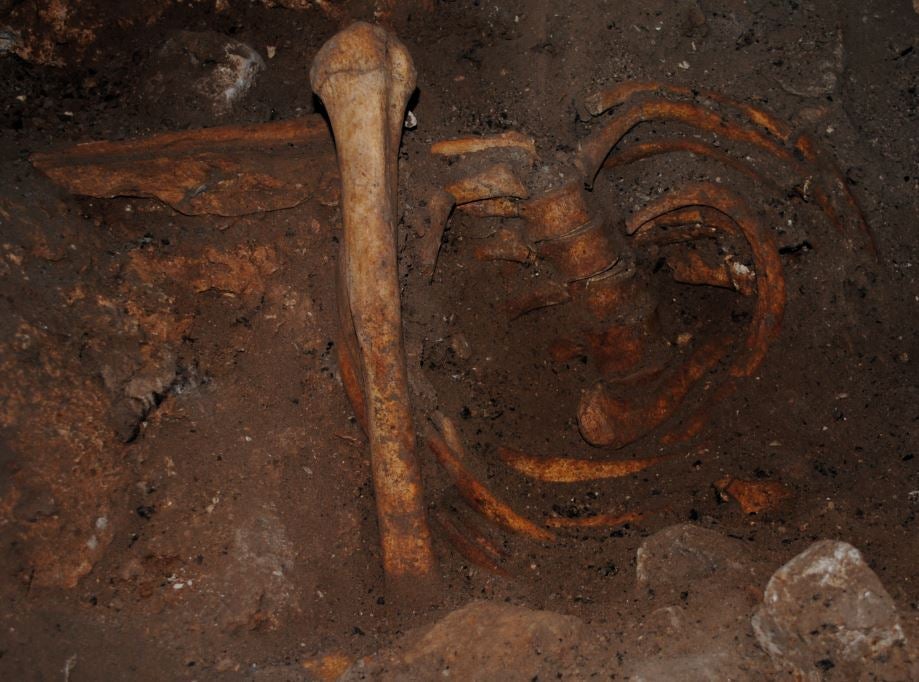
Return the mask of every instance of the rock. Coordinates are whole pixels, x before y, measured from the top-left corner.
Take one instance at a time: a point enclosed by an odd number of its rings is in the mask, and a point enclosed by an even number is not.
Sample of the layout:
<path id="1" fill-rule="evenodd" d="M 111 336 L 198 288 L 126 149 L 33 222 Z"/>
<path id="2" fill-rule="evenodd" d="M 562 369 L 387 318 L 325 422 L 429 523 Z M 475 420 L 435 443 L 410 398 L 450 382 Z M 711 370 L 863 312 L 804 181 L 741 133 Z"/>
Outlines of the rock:
<path id="1" fill-rule="evenodd" d="M 714 589 L 718 591 L 741 591 L 757 582 L 758 567 L 743 544 L 713 531 L 690 524 L 679 524 L 662 530 L 644 541 L 637 553 L 636 577 L 638 586 L 653 593 L 658 601 L 677 601 L 683 592 Z"/>
<path id="2" fill-rule="evenodd" d="M 221 592 L 231 597 L 221 602 L 219 620 L 223 629 L 230 632 L 239 629 L 276 629 L 300 611 L 300 587 L 293 582 L 291 576 L 294 570 L 295 548 L 289 539 L 282 521 L 270 510 L 256 510 L 250 517 L 241 520 L 233 535 L 233 542 L 224 561 Z"/>
<path id="3" fill-rule="evenodd" d="M 628 679 L 632 682 L 670 682 L 678 678 L 680 682 L 709 682 L 713 680 L 734 680 L 769 679 L 764 675 L 754 675 L 745 661 L 729 651 L 716 650 L 680 656 L 663 656 L 642 662 L 630 669 Z M 679 678 L 675 677 L 675 671 L 679 671 Z"/>
<path id="4" fill-rule="evenodd" d="M 688 681 L 769 679 L 774 665 L 756 646 L 749 623 L 756 602 L 754 585 L 761 584 L 763 572 L 742 542 L 691 524 L 681 524 L 664 529 L 646 540 L 638 550 L 637 565 L 637 583 L 647 597 L 648 612 L 637 627 L 635 647 L 623 673 L 625 679 L 654 682 L 674 679 L 674 671 L 680 670 L 679 679 Z M 661 651 L 661 642 L 667 642 L 665 650 Z"/>
<path id="5" fill-rule="evenodd" d="M 836 679 L 867 679 L 900 680 L 915 679 L 909 675 L 906 641 L 895 605 L 875 573 L 868 567 L 859 551 L 847 543 L 825 540 L 816 543 L 784 565 L 769 580 L 762 605 L 755 614 L 752 623 L 758 642 L 777 663 L 792 670 L 804 680 L 821 680 L 829 673 Z"/>
<path id="6" fill-rule="evenodd" d="M 790 14 L 784 9 L 781 18 L 768 33 L 768 41 L 777 56 L 769 64 L 768 71 L 785 91 L 802 97 L 817 98 L 830 94 L 835 90 L 844 66 L 844 49 L 840 15 L 837 6 L 829 0 L 818 0 L 810 3 L 802 3 Z M 806 32 L 801 31 L 801 26 L 807 26 Z"/>
<path id="7" fill-rule="evenodd" d="M 447 678 L 461 680 L 476 680 L 529 681 L 535 679 L 554 679 L 565 676 L 583 677 L 584 655 L 594 641 L 584 622 L 576 618 L 546 611 L 538 611 L 506 604 L 486 602 L 475 602 L 449 614 L 425 631 L 407 634 L 391 651 L 379 653 L 354 665 L 341 680 L 391 680 Z"/>
<path id="8" fill-rule="evenodd" d="M 165 42 L 148 66 L 143 90 L 147 99 L 161 106 L 168 105 L 174 117 L 184 122 L 183 111 L 205 110 L 217 118 L 228 114 L 250 89 L 256 77 L 266 67 L 263 58 L 250 46 L 212 31 L 198 32 L 180 31 Z"/>

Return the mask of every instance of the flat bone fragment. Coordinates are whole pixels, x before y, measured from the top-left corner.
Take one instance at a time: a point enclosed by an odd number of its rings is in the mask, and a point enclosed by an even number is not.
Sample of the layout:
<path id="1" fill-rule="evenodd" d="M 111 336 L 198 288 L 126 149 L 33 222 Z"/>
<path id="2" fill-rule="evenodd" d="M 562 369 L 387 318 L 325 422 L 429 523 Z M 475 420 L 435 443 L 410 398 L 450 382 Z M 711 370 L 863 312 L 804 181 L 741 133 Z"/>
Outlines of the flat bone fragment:
<path id="1" fill-rule="evenodd" d="M 431 428 L 428 433 L 427 444 L 440 463 L 450 476 L 459 493 L 472 509 L 499 526 L 512 532 L 526 536 L 538 541 L 549 542 L 556 538 L 553 534 L 517 513 L 506 503 L 495 495 L 474 476 L 464 462 L 465 454 L 462 450 L 457 450 L 448 443 L 452 441 L 454 446 L 461 446 L 453 423 L 446 417 L 435 415 L 435 419 L 442 433 L 443 437 Z"/>
<path id="2" fill-rule="evenodd" d="M 287 121 L 218 127 L 162 134 L 133 140 L 88 142 L 53 151 L 33 154 L 30 162 L 52 180 L 73 194 L 103 198 L 123 196 L 154 198 L 187 215 L 235 216 L 294 207 L 320 192 L 329 175 L 336 176 L 334 151 L 325 121 L 317 115 Z"/>
<path id="3" fill-rule="evenodd" d="M 499 134 L 480 136 L 468 136 L 438 141 L 432 145 L 430 151 L 435 155 L 451 157 L 494 149 L 517 149 L 523 151 L 530 159 L 535 160 L 537 156 L 534 138 L 517 131 L 507 131 Z"/>
<path id="4" fill-rule="evenodd" d="M 576 165 L 581 172 L 585 183 L 591 184 L 611 151 L 631 129 L 641 123 L 658 120 L 677 121 L 708 132 L 712 132 L 724 138 L 758 147 L 794 168 L 799 175 L 804 175 L 803 167 L 791 151 L 768 135 L 757 130 L 729 120 L 710 110 L 696 104 L 658 99 L 633 103 L 613 117 L 601 128 L 580 143 Z"/>
<path id="5" fill-rule="evenodd" d="M 488 199 L 503 197 L 512 197 L 525 200 L 529 195 L 527 189 L 508 163 L 497 163 L 483 170 L 459 179 L 447 185 L 444 190 L 453 196 L 457 205 Z"/>
<path id="6" fill-rule="evenodd" d="M 629 460 L 591 459 L 583 459 L 567 457 L 547 457 L 535 456 L 512 448 L 498 447 L 498 454 L 502 461 L 517 472 L 532 479 L 553 483 L 572 483 L 596 481 L 624 477 L 644 470 L 667 459 L 663 456 Z"/>
<path id="7" fill-rule="evenodd" d="M 582 143 L 577 164 L 588 184 L 592 184 L 594 178 L 610 152 L 630 129 L 642 122 L 654 120 L 675 120 L 735 141 L 752 144 L 783 162 L 799 183 L 809 178 L 813 181 L 812 195 L 832 225 L 846 238 L 848 248 L 855 248 L 850 234 L 852 225 L 863 237 L 870 253 L 876 257 L 876 241 L 862 211 L 845 178 L 833 162 L 826 159 L 813 140 L 805 134 L 795 136 L 790 126 L 762 109 L 730 98 L 719 93 L 653 82 L 626 82 L 584 99 L 584 106 L 591 115 L 598 115 L 615 106 L 625 105 L 624 109 L 613 115 L 603 128 Z M 732 121 L 696 102 L 675 102 L 661 98 L 640 101 L 634 96 L 641 93 L 676 95 L 694 99 L 701 97 L 742 115 L 745 121 Z M 715 157 L 720 156 L 698 147 L 701 153 Z M 786 144 L 793 144 L 794 152 L 788 150 Z"/>
<path id="8" fill-rule="evenodd" d="M 755 182 L 765 186 L 778 195 L 784 194 L 785 189 L 775 181 L 756 170 L 749 162 L 729 154 L 714 145 L 693 139 L 675 138 L 667 138 L 658 140 L 633 144 L 621 149 L 615 149 L 604 162 L 603 169 L 612 169 L 654 156 L 677 152 L 683 152 L 712 159 L 748 177 Z"/>
<path id="9" fill-rule="evenodd" d="M 728 476 L 721 479 L 714 484 L 724 500 L 732 498 L 737 501 L 744 513 L 753 514 L 772 511 L 791 495 L 788 489 L 777 481 L 751 481 Z"/>
<path id="10" fill-rule="evenodd" d="M 309 75 L 314 91 L 321 97 L 332 123 L 341 174 L 344 237 L 342 248 L 342 285 L 351 312 L 360 376 L 363 384 L 366 419 L 387 589 L 401 596 L 416 593 L 419 584 L 435 581 L 435 565 L 415 450 L 415 440 L 402 331 L 396 243 L 397 193 L 397 160 L 406 103 L 415 86 L 415 71 L 406 48 L 392 35 L 378 27 L 358 21 L 331 38 L 318 52 Z"/>

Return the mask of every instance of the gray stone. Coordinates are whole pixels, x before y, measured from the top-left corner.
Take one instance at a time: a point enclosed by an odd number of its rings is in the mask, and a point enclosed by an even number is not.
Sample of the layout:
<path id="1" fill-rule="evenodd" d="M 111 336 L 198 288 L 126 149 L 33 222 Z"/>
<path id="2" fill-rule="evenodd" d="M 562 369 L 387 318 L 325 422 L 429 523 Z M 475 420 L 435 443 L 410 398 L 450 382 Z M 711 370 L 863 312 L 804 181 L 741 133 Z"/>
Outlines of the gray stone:
<path id="1" fill-rule="evenodd" d="M 752 623 L 758 642 L 776 662 L 808 680 L 823 680 L 829 672 L 834 679 L 867 679 L 908 680 L 906 641 L 895 605 L 875 573 L 868 567 L 859 551 L 846 543 L 826 540 L 817 542 L 776 571 L 766 587 L 763 603 L 754 616 Z"/>
<path id="2" fill-rule="evenodd" d="M 715 650 L 680 656 L 659 657 L 643 662 L 632 669 L 628 677 L 631 682 L 698 682 L 710 682 L 714 680 L 730 680 L 735 682 L 773 679 L 769 671 L 764 672 L 757 666 L 738 656 L 736 652 Z"/>
<path id="3" fill-rule="evenodd" d="M 717 532 L 691 524 L 680 524 L 666 528 L 645 540 L 637 552 L 636 578 L 638 586 L 654 593 L 657 599 L 663 601 L 673 600 L 685 592 L 713 589 L 720 592 L 741 590 L 757 582 L 757 566 L 742 542 L 724 536 Z"/>

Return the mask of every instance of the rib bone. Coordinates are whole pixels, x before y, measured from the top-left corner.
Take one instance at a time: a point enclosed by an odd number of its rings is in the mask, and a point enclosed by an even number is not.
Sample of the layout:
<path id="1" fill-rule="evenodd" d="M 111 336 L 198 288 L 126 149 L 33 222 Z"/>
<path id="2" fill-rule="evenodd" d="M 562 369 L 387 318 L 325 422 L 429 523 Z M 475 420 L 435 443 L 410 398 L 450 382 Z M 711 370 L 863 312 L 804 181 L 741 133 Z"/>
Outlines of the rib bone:
<path id="1" fill-rule="evenodd" d="M 389 590 L 417 589 L 418 581 L 433 579 L 435 564 L 424 508 L 420 475 L 415 455 L 415 444 L 402 333 L 396 243 L 397 156 L 406 103 L 415 86 L 415 72 L 408 50 L 392 35 L 377 26 L 357 22 L 331 38 L 317 54 L 310 73 L 313 89 L 321 97 L 333 125 L 341 177 L 344 238 L 340 260 L 343 293 L 347 300 L 339 303 L 350 307 L 357 353 L 356 364 L 362 382 L 385 573 Z"/>

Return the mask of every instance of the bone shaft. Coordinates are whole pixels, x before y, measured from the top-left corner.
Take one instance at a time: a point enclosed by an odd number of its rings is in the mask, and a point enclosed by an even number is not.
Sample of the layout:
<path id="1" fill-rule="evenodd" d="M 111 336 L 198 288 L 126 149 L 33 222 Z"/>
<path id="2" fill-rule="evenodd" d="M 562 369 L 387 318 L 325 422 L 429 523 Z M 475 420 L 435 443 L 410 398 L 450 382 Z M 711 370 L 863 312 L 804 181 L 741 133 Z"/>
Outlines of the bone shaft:
<path id="1" fill-rule="evenodd" d="M 346 282 L 359 350 L 362 357 L 361 367 L 366 393 L 366 408 L 384 560 L 387 574 L 426 573 L 432 564 L 427 528 L 425 524 L 420 476 L 414 454 L 415 445 L 402 336 L 395 225 L 394 173 L 381 154 L 365 154 L 368 141 L 387 151 L 385 157 L 396 163 L 387 113 L 377 107 L 365 106 L 354 113 L 350 129 L 364 131 L 364 137 L 338 136 L 341 165 L 345 249 L 350 259 Z M 379 178 L 381 182 L 368 182 L 367 178 Z"/>
<path id="2" fill-rule="evenodd" d="M 350 310 L 364 402 L 385 575 L 391 591 L 401 592 L 417 585 L 418 579 L 433 579 L 435 564 L 423 501 L 421 478 L 415 455 L 415 439 L 402 334 L 401 307 L 397 265 L 396 222 L 397 155 L 406 100 L 414 86 L 414 71 L 407 53 L 395 38 L 376 27 L 357 23 L 331 39 L 317 56 L 311 76 L 313 85 L 322 98 L 333 126 L 341 178 L 343 229 L 341 286 Z M 350 330 L 342 330 L 346 339 Z"/>

